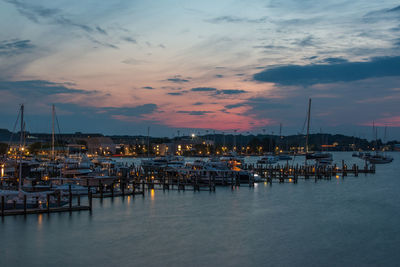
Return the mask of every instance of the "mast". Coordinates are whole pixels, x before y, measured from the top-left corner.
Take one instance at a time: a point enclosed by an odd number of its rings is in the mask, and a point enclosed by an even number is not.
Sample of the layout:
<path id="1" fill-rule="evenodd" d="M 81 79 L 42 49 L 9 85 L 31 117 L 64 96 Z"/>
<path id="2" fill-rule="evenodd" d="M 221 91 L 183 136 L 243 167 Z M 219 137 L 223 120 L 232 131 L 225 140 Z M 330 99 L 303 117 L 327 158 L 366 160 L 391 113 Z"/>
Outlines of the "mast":
<path id="1" fill-rule="evenodd" d="M 24 106 L 25 105 L 21 104 L 21 108 L 20 127 L 20 153 L 19 172 L 19 179 L 18 190 L 21 191 L 22 185 L 22 165 L 23 149 L 24 129 Z"/>
<path id="2" fill-rule="evenodd" d="M 306 144 L 306 153 L 310 152 L 309 151 L 308 149 L 309 141 L 309 135 L 310 121 L 311 105 L 311 97 L 309 100 L 308 110 L 307 119 L 307 127 Z"/>
<path id="3" fill-rule="evenodd" d="M 55 106 L 53 103 L 52 108 L 52 153 L 51 155 L 52 157 L 53 162 L 55 158 Z"/>
<path id="4" fill-rule="evenodd" d="M 148 145 L 147 152 L 147 156 L 149 159 L 150 155 L 149 157 L 150 149 L 150 140 L 149 139 L 150 127 L 148 127 L 147 130 L 147 147 Z"/>
<path id="5" fill-rule="evenodd" d="M 311 105 L 311 98 L 309 98 L 308 110 L 307 119 L 307 130 L 306 141 L 306 145 L 305 150 L 306 148 L 305 161 L 305 166 L 307 166 L 307 155 L 309 151 L 308 149 L 309 141 L 309 135 L 310 121 Z"/>

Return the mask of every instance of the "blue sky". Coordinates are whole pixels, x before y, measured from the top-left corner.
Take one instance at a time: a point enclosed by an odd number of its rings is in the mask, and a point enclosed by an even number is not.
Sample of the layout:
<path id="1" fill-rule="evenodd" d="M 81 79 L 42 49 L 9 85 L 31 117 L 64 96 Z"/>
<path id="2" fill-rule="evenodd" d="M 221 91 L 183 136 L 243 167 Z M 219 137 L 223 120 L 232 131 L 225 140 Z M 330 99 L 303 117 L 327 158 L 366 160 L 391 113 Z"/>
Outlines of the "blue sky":
<path id="1" fill-rule="evenodd" d="M 145 134 L 149 125 L 154 135 L 171 136 L 179 130 L 184 131 L 215 130 L 219 132 L 246 132 L 259 133 L 263 130 L 278 132 L 280 122 L 287 134 L 300 132 L 303 126 L 308 98 L 313 98 L 312 121 L 312 132 L 338 132 L 370 138 L 372 121 L 381 127 L 388 126 L 388 138 L 400 138 L 400 110 L 398 106 L 400 94 L 400 4 L 395 1 L 318 1 L 314 0 L 226 1 L 46 1 L 0 0 L 0 113 L 0 128 L 12 128 L 20 103 L 26 104 L 29 131 L 50 132 L 51 105 L 55 103 L 62 131 L 102 132 L 108 134 Z"/>

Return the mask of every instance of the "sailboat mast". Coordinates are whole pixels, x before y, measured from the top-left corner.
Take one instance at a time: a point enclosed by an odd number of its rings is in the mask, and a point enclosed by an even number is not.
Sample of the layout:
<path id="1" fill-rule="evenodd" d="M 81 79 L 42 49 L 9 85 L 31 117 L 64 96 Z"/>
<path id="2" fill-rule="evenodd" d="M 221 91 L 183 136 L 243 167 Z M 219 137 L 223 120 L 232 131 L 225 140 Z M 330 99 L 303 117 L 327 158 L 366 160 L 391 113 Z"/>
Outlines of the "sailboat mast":
<path id="1" fill-rule="evenodd" d="M 311 105 L 311 97 L 309 100 L 308 110 L 307 119 L 307 127 L 306 144 L 306 153 L 310 152 L 309 151 L 309 135 L 310 121 Z"/>
<path id="2" fill-rule="evenodd" d="M 24 146 L 23 148 L 24 130 L 24 106 L 25 105 L 21 104 L 21 114 L 20 121 L 21 125 L 20 126 L 20 153 L 19 172 L 19 179 L 18 190 L 20 191 L 22 187 L 22 162 L 23 152 Z"/>
<path id="3" fill-rule="evenodd" d="M 150 131 L 150 127 L 148 127 L 147 130 L 147 156 L 149 159 L 150 155 L 150 138 L 149 140 L 150 136 L 149 138 Z"/>
<path id="4" fill-rule="evenodd" d="M 52 157 L 52 160 L 56 159 L 55 158 L 55 106 L 53 103 L 52 108 L 52 155 L 51 153 Z"/>

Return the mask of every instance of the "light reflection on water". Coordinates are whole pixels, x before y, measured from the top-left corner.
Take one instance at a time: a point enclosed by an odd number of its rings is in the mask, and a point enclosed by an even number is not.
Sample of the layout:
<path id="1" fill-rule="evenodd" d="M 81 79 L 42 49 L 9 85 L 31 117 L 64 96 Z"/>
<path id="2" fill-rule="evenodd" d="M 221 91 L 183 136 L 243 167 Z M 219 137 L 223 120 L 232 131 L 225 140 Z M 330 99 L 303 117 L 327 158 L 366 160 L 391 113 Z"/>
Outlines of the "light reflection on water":
<path id="1" fill-rule="evenodd" d="M 233 266 L 363 266 L 368 265 L 397 266 L 400 259 L 398 248 L 400 241 L 400 197 L 398 193 L 400 182 L 396 168 L 400 161 L 399 154 L 394 154 L 395 160 L 391 165 L 377 166 L 377 175 L 363 175 L 315 182 L 299 180 L 298 184 L 290 183 L 272 185 L 261 183 L 252 188 L 245 186 L 230 188 L 217 187 L 216 192 L 205 192 L 149 190 L 144 197 L 140 196 L 100 200 L 93 199 L 93 212 L 80 212 L 8 217 L 3 219 L 0 225 L 1 248 L 0 253 L 0 266 L 130 266 L 134 265 L 157 266 L 228 265 Z M 353 160 L 350 153 L 336 153 L 335 158 L 343 157 L 346 161 Z"/>

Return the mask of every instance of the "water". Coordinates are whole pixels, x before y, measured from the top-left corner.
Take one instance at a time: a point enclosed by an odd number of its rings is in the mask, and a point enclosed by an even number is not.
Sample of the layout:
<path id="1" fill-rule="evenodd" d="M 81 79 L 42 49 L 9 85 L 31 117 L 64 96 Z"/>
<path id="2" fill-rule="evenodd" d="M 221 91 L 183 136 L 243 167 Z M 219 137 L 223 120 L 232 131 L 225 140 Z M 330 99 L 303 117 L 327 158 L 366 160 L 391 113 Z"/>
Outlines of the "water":
<path id="1" fill-rule="evenodd" d="M 202 192 L 152 191 L 144 197 L 140 196 L 100 200 L 94 199 L 92 213 L 84 212 L 6 217 L 0 222 L 0 266 L 202 266 L 399 266 L 400 259 L 399 249 L 400 241 L 400 179 L 398 170 L 400 159 L 400 153 L 393 153 L 395 161 L 388 165 L 377 166 L 377 174 L 364 176 L 335 179 L 328 181 L 300 180 L 298 184 L 259 184 L 253 189 L 243 186 L 233 191 L 229 188 L 217 188 L 216 193 Z M 339 163 L 341 159 L 360 161 L 351 157 L 351 153 L 335 153 L 334 157 Z"/>

